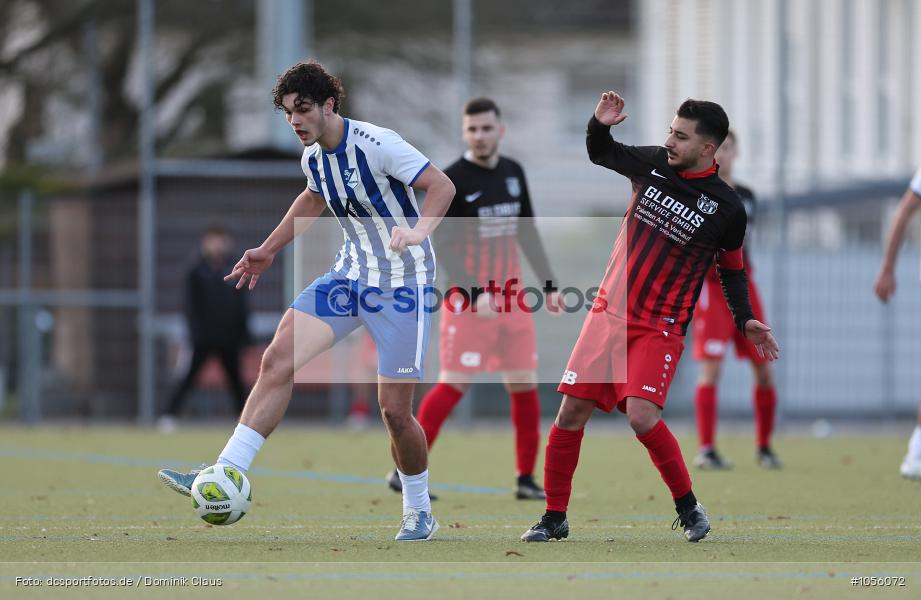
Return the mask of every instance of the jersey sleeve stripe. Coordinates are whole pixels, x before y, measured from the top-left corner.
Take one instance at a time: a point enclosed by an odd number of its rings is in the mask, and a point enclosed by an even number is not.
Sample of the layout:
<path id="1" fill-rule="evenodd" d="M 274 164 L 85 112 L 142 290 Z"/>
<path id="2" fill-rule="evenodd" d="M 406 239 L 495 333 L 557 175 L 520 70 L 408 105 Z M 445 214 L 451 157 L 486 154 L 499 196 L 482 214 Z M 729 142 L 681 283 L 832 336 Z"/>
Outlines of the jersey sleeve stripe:
<path id="1" fill-rule="evenodd" d="M 430 161 L 427 161 L 419 170 L 416 174 L 408 184 L 410 186 L 411 186 L 415 183 L 418 178 L 422 173 L 431 163 Z"/>

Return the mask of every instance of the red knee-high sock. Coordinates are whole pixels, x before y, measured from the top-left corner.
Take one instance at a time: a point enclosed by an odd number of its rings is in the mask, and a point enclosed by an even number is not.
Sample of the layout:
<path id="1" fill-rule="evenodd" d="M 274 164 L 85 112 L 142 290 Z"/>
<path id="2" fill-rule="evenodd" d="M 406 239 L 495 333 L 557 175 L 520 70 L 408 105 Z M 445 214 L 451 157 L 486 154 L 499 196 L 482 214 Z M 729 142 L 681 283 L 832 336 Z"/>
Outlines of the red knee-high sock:
<path id="1" fill-rule="evenodd" d="M 571 494 L 573 476 L 578 463 L 584 429 L 573 431 L 560 429 L 554 424 L 551 428 L 546 448 L 544 475 L 544 483 L 547 503 L 545 510 L 566 512 Z"/>
<path id="2" fill-rule="evenodd" d="M 452 386 L 444 383 L 438 383 L 423 397 L 418 410 L 417 419 L 425 433 L 428 447 L 432 447 L 442 425 L 464 394 Z"/>
<path id="3" fill-rule="evenodd" d="M 511 416 L 515 431 L 516 455 L 517 476 L 533 475 L 539 445 L 540 427 L 540 406 L 537 389 L 511 393 Z"/>
<path id="4" fill-rule="evenodd" d="M 695 396 L 696 419 L 700 448 L 706 448 L 713 447 L 715 438 L 717 405 L 717 391 L 715 386 L 711 385 L 697 385 Z"/>
<path id="5" fill-rule="evenodd" d="M 646 447 L 653 462 L 670 491 L 674 499 L 684 496 L 691 491 L 691 480 L 677 441 L 661 418 L 652 429 L 643 435 L 637 435 L 637 439 Z"/>
<path id="6" fill-rule="evenodd" d="M 754 393 L 754 403 L 755 423 L 757 443 L 759 448 L 766 447 L 770 445 L 770 438 L 773 431 L 774 425 L 777 401 L 776 391 L 774 387 L 764 387 L 756 386 Z"/>

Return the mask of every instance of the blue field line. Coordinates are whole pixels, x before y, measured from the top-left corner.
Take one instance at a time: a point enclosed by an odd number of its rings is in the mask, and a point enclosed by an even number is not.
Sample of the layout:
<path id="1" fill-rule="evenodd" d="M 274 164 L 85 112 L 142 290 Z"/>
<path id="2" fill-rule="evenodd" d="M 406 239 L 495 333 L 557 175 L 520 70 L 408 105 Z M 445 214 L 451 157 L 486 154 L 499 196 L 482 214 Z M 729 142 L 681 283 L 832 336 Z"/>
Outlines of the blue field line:
<path id="1" fill-rule="evenodd" d="M 0 448 L 0 457 L 36 460 L 49 460 L 72 461 L 94 464 L 105 464 L 109 465 L 159 468 L 167 465 L 177 468 L 190 469 L 199 466 L 201 462 L 179 461 L 172 459 L 155 459 L 136 457 L 118 456 L 80 452 L 64 452 L 27 448 Z M 255 468 L 248 472 L 258 476 L 289 478 L 350 484 L 373 485 L 383 488 L 386 484 L 382 478 L 375 478 L 342 474 L 323 473 L 303 470 L 291 470 L 264 468 Z M 432 483 L 430 489 L 485 495 L 509 494 L 511 489 L 484 486 L 444 483 Z"/>

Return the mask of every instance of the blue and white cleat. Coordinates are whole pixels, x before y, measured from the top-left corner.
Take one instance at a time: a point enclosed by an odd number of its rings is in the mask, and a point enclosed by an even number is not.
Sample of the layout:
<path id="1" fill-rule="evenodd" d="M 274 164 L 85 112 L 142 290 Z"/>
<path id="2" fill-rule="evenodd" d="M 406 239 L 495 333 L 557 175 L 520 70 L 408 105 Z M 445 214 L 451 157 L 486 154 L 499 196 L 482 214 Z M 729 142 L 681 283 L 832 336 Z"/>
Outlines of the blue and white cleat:
<path id="1" fill-rule="evenodd" d="M 170 469 L 161 469 L 158 473 L 158 477 L 163 484 L 180 494 L 187 496 L 191 496 L 191 487 L 196 477 L 201 470 L 208 465 L 202 465 L 188 473 L 183 473 Z"/>
<path id="2" fill-rule="evenodd" d="M 400 530 L 394 540 L 401 541 L 420 541 L 432 539 L 439 526 L 437 522 L 429 512 L 416 510 L 408 508 L 408 512 L 404 514 Z"/>

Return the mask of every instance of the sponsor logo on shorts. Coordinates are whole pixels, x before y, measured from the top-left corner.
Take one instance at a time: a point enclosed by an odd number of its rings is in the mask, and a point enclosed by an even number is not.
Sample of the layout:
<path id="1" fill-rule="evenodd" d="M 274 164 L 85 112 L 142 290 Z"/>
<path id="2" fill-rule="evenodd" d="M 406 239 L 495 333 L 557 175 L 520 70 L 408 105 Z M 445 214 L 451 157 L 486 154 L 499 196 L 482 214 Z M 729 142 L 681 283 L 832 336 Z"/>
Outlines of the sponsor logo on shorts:
<path id="1" fill-rule="evenodd" d="M 561 382 L 561 383 L 569 385 L 575 385 L 577 378 L 577 373 L 573 371 L 565 370 Z"/>
<path id="2" fill-rule="evenodd" d="M 642 390 L 654 393 L 657 392 L 657 388 L 648 385 L 644 385 L 643 387 L 642 385 Z"/>
<path id="3" fill-rule="evenodd" d="M 481 362 L 481 353 L 475 352 L 463 352 L 460 357 L 460 362 L 462 366 L 467 367 L 476 367 L 480 366 Z"/>
<path id="4" fill-rule="evenodd" d="M 409 374 L 414 372 L 414 367 L 400 367 L 396 370 L 398 374 Z"/>

